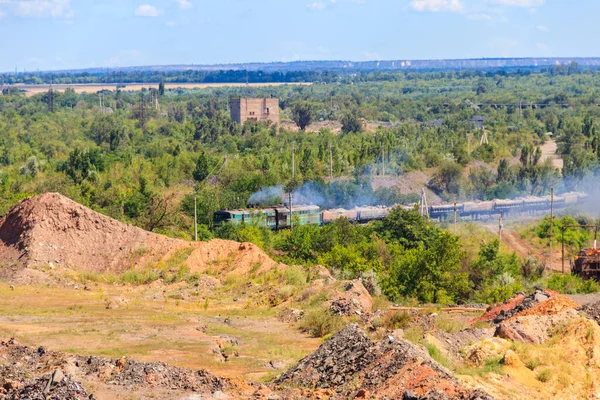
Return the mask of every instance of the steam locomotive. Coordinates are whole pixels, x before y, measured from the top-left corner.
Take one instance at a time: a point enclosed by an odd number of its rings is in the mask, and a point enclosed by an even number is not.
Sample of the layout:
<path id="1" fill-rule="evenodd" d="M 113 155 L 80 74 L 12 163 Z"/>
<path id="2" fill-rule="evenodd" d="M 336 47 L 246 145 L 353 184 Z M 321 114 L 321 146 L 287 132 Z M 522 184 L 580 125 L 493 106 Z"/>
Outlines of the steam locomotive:
<path id="1" fill-rule="evenodd" d="M 365 223 L 386 218 L 393 208 L 415 209 L 415 205 L 386 207 L 380 206 L 357 207 L 351 210 L 341 209 L 334 209 L 322 210 L 316 205 L 301 205 L 289 207 L 284 206 L 269 208 L 252 208 L 232 210 L 223 210 L 214 213 L 214 226 L 219 226 L 226 222 L 236 225 L 244 223 L 254 224 L 276 230 L 289 228 L 291 223 L 303 225 L 311 224 L 318 225 L 328 224 L 340 218 L 345 218 L 352 222 Z M 538 197 L 532 197 L 510 200 L 500 200 L 469 202 L 453 204 L 432 205 L 427 208 L 428 215 L 432 219 L 439 221 L 448 220 L 454 217 L 455 207 L 457 218 L 475 220 L 499 215 L 502 213 L 506 216 L 517 214 L 536 214 L 545 213 L 550 211 L 552 201 L 550 196 Z M 584 202 L 588 195 L 584 193 L 569 193 L 554 197 L 553 208 L 558 211 Z"/>

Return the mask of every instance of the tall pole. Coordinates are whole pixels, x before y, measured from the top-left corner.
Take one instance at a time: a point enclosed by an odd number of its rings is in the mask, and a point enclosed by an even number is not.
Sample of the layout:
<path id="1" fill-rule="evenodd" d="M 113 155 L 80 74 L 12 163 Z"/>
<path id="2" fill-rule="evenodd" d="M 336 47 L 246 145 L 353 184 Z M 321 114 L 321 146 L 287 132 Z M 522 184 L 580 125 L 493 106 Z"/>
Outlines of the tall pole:
<path id="1" fill-rule="evenodd" d="M 332 180 L 333 176 L 333 164 L 332 151 L 332 147 L 330 143 L 329 147 L 330 159 L 330 177 Z"/>
<path id="2" fill-rule="evenodd" d="M 290 219 L 289 223 L 290 227 L 290 230 L 293 231 L 293 215 L 292 210 L 293 212 L 292 199 L 292 193 L 290 190 L 289 197 L 289 201 Z"/>
<path id="3" fill-rule="evenodd" d="M 385 146 L 382 146 L 382 176 L 385 176 Z"/>
<path id="4" fill-rule="evenodd" d="M 197 215 L 197 197 L 195 194 L 194 199 L 194 236 L 196 243 L 198 240 L 198 234 Z"/>
<path id="5" fill-rule="evenodd" d="M 565 256 L 564 237 L 565 227 L 563 226 L 561 230 L 561 235 L 562 249 L 561 253 L 562 255 L 561 257 L 562 271 L 563 276 L 565 273 Z"/>
<path id="6" fill-rule="evenodd" d="M 294 144 L 292 151 L 292 177 L 294 180 L 295 176 L 295 146 Z"/>
<path id="7" fill-rule="evenodd" d="M 553 269 L 552 261 L 553 257 L 553 217 L 554 195 L 554 188 L 551 188 L 551 194 L 550 215 L 550 261 L 549 259 L 550 272 L 552 275 Z"/>
<path id="8" fill-rule="evenodd" d="M 501 244 L 502 239 L 503 221 L 503 211 L 500 212 L 499 225 L 499 249 Z"/>
<path id="9" fill-rule="evenodd" d="M 458 234 L 457 233 L 457 204 L 458 203 L 454 202 L 454 235 Z"/>

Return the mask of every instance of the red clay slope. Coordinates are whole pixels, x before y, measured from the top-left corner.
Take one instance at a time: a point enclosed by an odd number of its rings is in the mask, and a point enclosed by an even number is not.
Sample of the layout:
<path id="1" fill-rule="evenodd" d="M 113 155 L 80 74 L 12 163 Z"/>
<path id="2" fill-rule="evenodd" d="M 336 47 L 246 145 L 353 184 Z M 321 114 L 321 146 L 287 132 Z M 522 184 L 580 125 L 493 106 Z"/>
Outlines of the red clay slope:
<path id="1" fill-rule="evenodd" d="M 219 239 L 197 243 L 167 238 L 118 221 L 87 208 L 59 194 L 48 193 L 43 195 L 29 198 L 21 202 L 0 220 L 0 279 L 22 284 L 37 283 L 52 283 L 51 270 L 58 272 L 66 270 L 99 273 L 119 273 L 132 268 L 156 267 L 159 261 L 169 260 L 175 251 L 186 248 L 191 249 L 184 263 L 192 272 L 206 273 L 210 271 L 225 275 L 231 273 L 242 275 L 265 272 L 280 266 L 259 248 L 251 243 L 240 243 Z"/>
<path id="2" fill-rule="evenodd" d="M 127 225 L 89 209 L 57 193 L 49 193 L 29 198 L 21 202 L 0 220 L 0 278 L 26 282 L 41 277 L 36 269 L 48 269 L 63 267 L 88 272 L 117 272 L 161 258 L 171 251 L 189 245 L 189 243 L 154 234 L 133 226 Z"/>

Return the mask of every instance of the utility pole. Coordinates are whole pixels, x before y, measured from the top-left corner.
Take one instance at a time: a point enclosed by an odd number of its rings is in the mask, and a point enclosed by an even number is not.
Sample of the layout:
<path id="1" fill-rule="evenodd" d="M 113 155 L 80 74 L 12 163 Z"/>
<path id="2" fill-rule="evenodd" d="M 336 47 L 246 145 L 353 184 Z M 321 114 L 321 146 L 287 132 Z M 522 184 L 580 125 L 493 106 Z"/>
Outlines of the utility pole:
<path id="1" fill-rule="evenodd" d="M 561 229 L 561 233 L 562 241 L 561 239 L 562 247 L 561 255 L 562 273 L 564 276 L 565 272 L 565 254 L 564 237 L 565 227 L 564 225 Z"/>
<path id="2" fill-rule="evenodd" d="M 429 221 L 429 211 L 428 206 L 425 189 L 423 188 L 421 192 L 420 207 L 420 212 L 422 216 L 427 218 Z"/>
<path id="3" fill-rule="evenodd" d="M 143 87 L 140 93 L 140 124 L 143 132 L 145 133 L 146 129 L 146 123 L 145 102 L 145 98 L 144 94 L 143 89 Z"/>
<path id="4" fill-rule="evenodd" d="M 332 180 L 333 176 L 333 164 L 332 151 L 332 147 L 330 143 L 329 147 L 330 159 L 330 177 Z"/>
<path id="5" fill-rule="evenodd" d="M 295 145 L 293 145 L 292 152 L 292 178 L 295 179 Z"/>
<path id="6" fill-rule="evenodd" d="M 382 146 L 382 176 L 385 176 L 385 146 Z"/>
<path id="7" fill-rule="evenodd" d="M 292 193 L 290 190 L 289 195 L 289 202 L 290 218 L 289 223 L 290 227 L 290 231 L 293 231 L 293 212 L 292 197 Z"/>
<path id="8" fill-rule="evenodd" d="M 197 196 L 195 192 L 194 194 L 194 236 L 196 243 L 198 240 L 198 233 L 197 214 Z"/>
<path id="9" fill-rule="evenodd" d="M 550 234 L 549 232 L 550 240 L 550 257 L 549 261 L 550 271 L 551 275 L 553 272 L 553 267 L 552 263 L 553 255 L 553 217 L 554 195 L 554 187 L 552 187 L 551 190 L 551 194 L 550 215 Z"/>
<path id="10" fill-rule="evenodd" d="M 499 224 L 499 247 L 498 251 L 500 248 L 502 239 L 503 221 L 503 212 L 502 209 L 500 213 Z"/>
<path id="11" fill-rule="evenodd" d="M 454 235 L 458 234 L 457 233 L 457 204 L 458 203 L 454 202 Z"/>
<path id="12" fill-rule="evenodd" d="M 471 134 L 467 134 L 468 148 L 468 154 L 472 153 L 471 152 L 471 138 L 472 140 Z"/>

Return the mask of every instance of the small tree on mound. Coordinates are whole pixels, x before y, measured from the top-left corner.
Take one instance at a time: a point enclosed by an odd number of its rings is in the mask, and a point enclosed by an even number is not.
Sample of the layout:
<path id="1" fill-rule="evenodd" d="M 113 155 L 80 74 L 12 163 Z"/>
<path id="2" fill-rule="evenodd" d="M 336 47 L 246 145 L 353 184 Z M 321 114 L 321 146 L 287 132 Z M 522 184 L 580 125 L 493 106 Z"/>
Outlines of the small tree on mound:
<path id="1" fill-rule="evenodd" d="M 301 102 L 296 104 L 293 108 L 292 113 L 292 119 L 301 130 L 304 131 L 306 127 L 310 125 L 313 119 L 314 112 L 313 107 L 311 103 L 304 101 L 306 102 Z"/>

